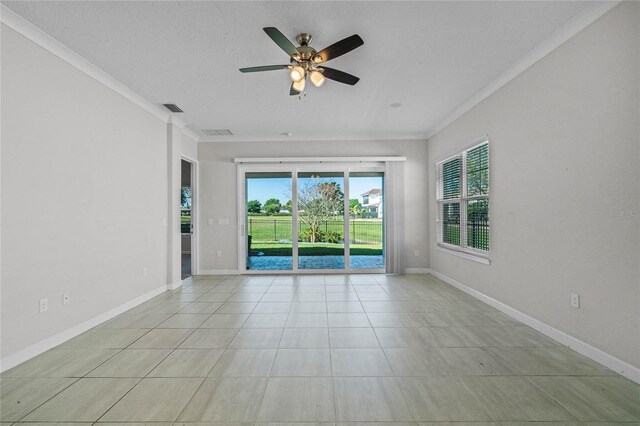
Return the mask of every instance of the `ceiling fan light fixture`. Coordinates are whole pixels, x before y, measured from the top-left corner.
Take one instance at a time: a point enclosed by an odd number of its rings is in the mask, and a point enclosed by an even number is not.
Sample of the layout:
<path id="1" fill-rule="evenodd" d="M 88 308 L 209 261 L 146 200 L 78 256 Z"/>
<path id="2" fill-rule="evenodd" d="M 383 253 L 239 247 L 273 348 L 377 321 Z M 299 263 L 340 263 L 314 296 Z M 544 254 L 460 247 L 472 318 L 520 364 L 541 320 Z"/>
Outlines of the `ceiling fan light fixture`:
<path id="1" fill-rule="evenodd" d="M 297 82 L 294 82 L 292 86 L 294 90 L 300 93 L 301 93 L 304 91 L 305 87 L 305 80 L 303 77 L 303 79 Z"/>
<path id="2" fill-rule="evenodd" d="M 305 77 L 305 71 L 303 67 L 298 65 L 299 66 L 294 66 L 291 68 L 290 75 L 291 80 L 295 83 L 299 83 L 300 81 L 304 81 Z"/>
<path id="3" fill-rule="evenodd" d="M 314 86 L 318 88 L 323 85 L 326 79 L 325 78 L 322 73 L 322 72 L 316 70 L 312 70 L 309 74 L 311 82 L 312 82 Z"/>

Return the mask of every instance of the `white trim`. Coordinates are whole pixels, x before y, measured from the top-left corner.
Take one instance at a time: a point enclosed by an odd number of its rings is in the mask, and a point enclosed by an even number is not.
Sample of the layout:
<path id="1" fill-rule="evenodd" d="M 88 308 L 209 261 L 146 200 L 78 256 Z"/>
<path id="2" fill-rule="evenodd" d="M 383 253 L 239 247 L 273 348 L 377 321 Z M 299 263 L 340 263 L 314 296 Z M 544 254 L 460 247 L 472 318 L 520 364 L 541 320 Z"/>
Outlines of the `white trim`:
<path id="1" fill-rule="evenodd" d="M 168 291 L 175 290 L 179 288 L 183 285 L 183 281 L 182 279 L 179 281 L 175 281 L 177 282 L 171 283 L 166 285 L 166 290 Z"/>
<path id="2" fill-rule="evenodd" d="M 558 342 L 618 373 L 623 376 L 635 382 L 640 384 L 640 368 L 634 366 L 585 342 L 505 304 L 482 293 L 456 280 L 434 270 L 430 273 L 436 277 L 483 302 L 489 305 Z"/>
<path id="3" fill-rule="evenodd" d="M 196 132 L 187 127 L 187 123 L 179 117 L 173 115 L 169 117 L 168 122 L 174 124 L 179 127 L 182 133 L 197 142 L 199 141 L 200 137 Z"/>
<path id="4" fill-rule="evenodd" d="M 167 122 L 175 125 L 181 129 L 181 130 L 185 128 L 187 124 L 184 120 L 181 119 L 176 116 L 170 116 L 167 121 Z"/>
<path id="5" fill-rule="evenodd" d="M 188 127 L 187 128 L 186 126 L 181 129 L 182 133 L 194 140 L 196 142 L 200 142 L 200 136 L 194 131 Z"/>
<path id="6" fill-rule="evenodd" d="M 5 6 L 0 4 L 0 21 L 17 32 L 50 52 L 119 94 L 136 105 L 165 122 L 169 122 L 171 115 L 158 105 L 149 101 L 87 60 L 71 49 L 58 41 Z"/>
<path id="7" fill-rule="evenodd" d="M 452 149 L 450 154 L 438 161 L 436 161 L 436 166 L 437 166 L 455 157 L 459 157 L 462 152 L 467 151 L 486 142 L 486 143 L 490 143 L 490 139 L 489 134 L 485 134 L 471 141 L 462 144 L 456 145 L 455 144 L 456 148 Z"/>
<path id="8" fill-rule="evenodd" d="M 133 308 L 166 291 L 168 286 L 163 285 L 125 303 L 97 316 L 29 346 L 19 351 L 4 358 L 0 362 L 0 372 L 3 372 L 28 360 L 77 336 L 84 332 L 105 322 L 128 310 Z"/>
<path id="9" fill-rule="evenodd" d="M 456 256 L 469 260 L 477 262 L 483 264 L 488 265 L 492 264 L 489 258 L 483 257 L 479 254 L 477 255 L 469 253 L 465 251 L 458 250 L 454 248 L 459 246 L 452 246 L 452 249 L 445 246 L 439 245 L 444 243 L 438 243 L 435 247 L 436 250 Z"/>
<path id="10" fill-rule="evenodd" d="M 342 163 L 346 162 L 351 163 L 358 163 L 369 162 L 374 163 L 378 162 L 399 161 L 406 161 L 406 157 L 396 156 L 370 157 L 364 157 L 359 157 L 271 157 L 261 158 L 257 157 L 241 158 L 234 158 L 234 163 Z"/>
<path id="11" fill-rule="evenodd" d="M 235 269 L 215 269 L 213 270 L 199 270 L 197 275 L 238 275 L 242 273 L 239 270 Z"/>
<path id="12" fill-rule="evenodd" d="M 517 77 L 540 60 L 620 3 L 620 1 L 595 1 L 553 34 L 505 71 L 494 80 L 483 88 L 464 103 L 427 131 L 427 140 L 453 122 L 508 83 Z"/>

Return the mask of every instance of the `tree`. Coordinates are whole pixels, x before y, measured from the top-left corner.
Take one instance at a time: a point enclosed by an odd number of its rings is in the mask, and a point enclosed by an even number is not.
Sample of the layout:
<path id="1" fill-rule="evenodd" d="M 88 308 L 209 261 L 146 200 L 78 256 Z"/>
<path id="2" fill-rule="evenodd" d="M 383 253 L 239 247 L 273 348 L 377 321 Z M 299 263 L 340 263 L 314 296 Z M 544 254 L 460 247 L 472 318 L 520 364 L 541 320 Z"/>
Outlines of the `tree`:
<path id="1" fill-rule="evenodd" d="M 358 199 L 350 199 L 349 202 L 350 214 L 355 218 L 356 218 L 362 214 L 362 207 Z"/>
<path id="2" fill-rule="evenodd" d="M 247 202 L 247 212 L 250 213 L 260 213 L 262 207 L 261 203 L 257 200 L 252 200 Z"/>
<path id="3" fill-rule="evenodd" d="M 488 144 L 483 144 L 468 151 L 466 156 L 467 182 L 467 190 L 469 196 L 487 195 L 489 187 L 489 159 Z"/>
<path id="4" fill-rule="evenodd" d="M 267 214 L 275 214 L 279 212 L 281 208 L 280 200 L 278 199 L 273 198 L 269 199 L 264 203 L 263 208 Z"/>
<path id="5" fill-rule="evenodd" d="M 343 206 L 343 194 L 339 186 L 336 182 L 318 181 L 307 181 L 298 188 L 298 202 L 299 216 L 300 220 L 308 226 L 309 232 L 309 241 L 314 244 L 318 239 L 321 224 L 338 215 Z"/>
<path id="6" fill-rule="evenodd" d="M 182 187 L 181 190 L 181 207 L 186 208 L 192 207 L 191 206 L 192 191 L 190 187 Z"/>
<path id="7" fill-rule="evenodd" d="M 292 205 L 292 200 L 288 200 L 284 207 L 291 214 L 293 210 Z"/>

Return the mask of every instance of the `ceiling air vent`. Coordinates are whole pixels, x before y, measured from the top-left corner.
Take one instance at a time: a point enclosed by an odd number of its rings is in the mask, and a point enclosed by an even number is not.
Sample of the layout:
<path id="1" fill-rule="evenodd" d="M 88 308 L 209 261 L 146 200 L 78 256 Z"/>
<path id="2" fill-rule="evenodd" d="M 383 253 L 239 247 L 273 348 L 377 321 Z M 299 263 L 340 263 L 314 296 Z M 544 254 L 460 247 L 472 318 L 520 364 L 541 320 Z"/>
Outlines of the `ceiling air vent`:
<path id="1" fill-rule="evenodd" d="M 209 136 L 229 136 L 234 134 L 228 129 L 203 129 L 202 132 Z"/>
<path id="2" fill-rule="evenodd" d="M 164 107 L 173 113 L 183 113 L 183 110 L 179 108 L 176 104 L 163 104 Z"/>

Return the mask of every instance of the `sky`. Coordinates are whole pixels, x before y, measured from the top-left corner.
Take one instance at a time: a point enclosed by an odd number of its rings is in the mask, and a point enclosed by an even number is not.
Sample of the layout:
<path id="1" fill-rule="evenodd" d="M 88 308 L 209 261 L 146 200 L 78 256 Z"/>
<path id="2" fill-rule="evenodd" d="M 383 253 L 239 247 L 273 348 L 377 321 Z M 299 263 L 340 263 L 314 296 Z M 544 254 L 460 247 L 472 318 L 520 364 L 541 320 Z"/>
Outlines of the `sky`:
<path id="1" fill-rule="evenodd" d="M 291 199 L 291 178 L 247 179 L 247 180 L 247 200 L 259 200 L 263 205 L 265 201 L 271 198 L 279 199 L 282 204 L 284 204 Z M 350 182 L 350 190 L 351 194 L 349 198 L 357 198 L 362 203 L 362 198 L 360 194 L 375 188 L 382 189 L 382 177 L 351 177 Z M 344 190 L 344 186 L 341 179 L 339 179 L 341 189 Z"/>

